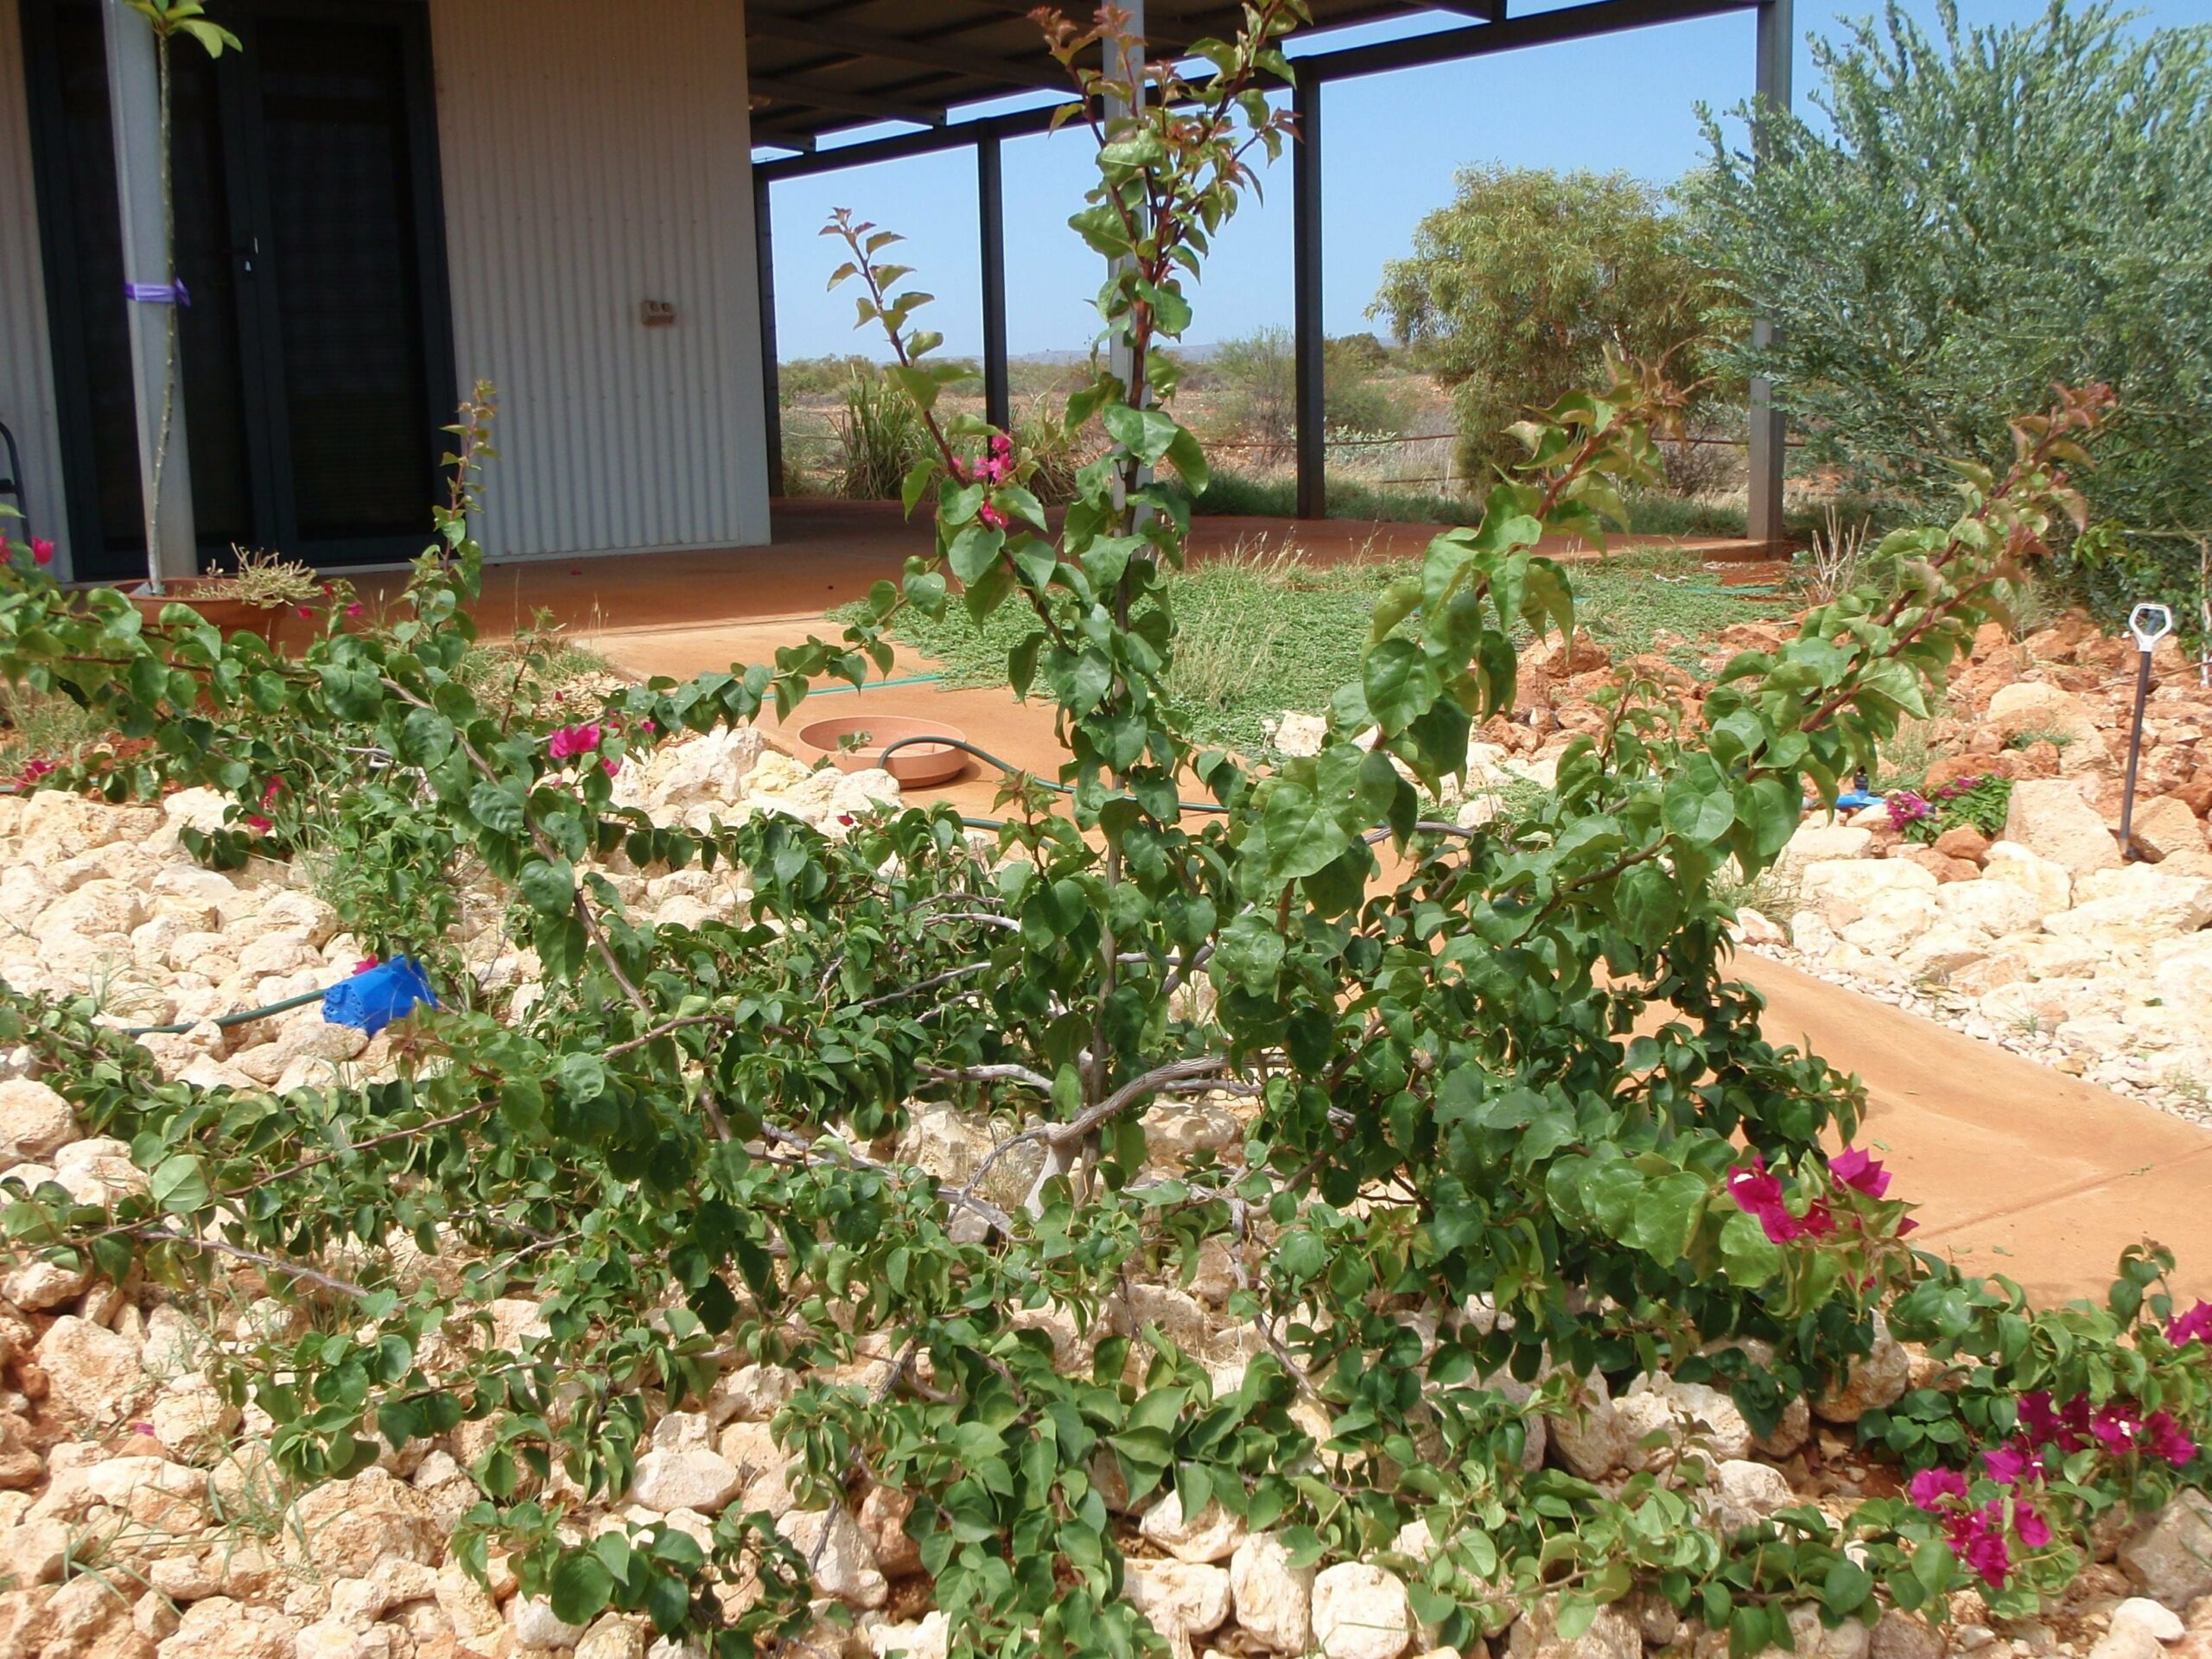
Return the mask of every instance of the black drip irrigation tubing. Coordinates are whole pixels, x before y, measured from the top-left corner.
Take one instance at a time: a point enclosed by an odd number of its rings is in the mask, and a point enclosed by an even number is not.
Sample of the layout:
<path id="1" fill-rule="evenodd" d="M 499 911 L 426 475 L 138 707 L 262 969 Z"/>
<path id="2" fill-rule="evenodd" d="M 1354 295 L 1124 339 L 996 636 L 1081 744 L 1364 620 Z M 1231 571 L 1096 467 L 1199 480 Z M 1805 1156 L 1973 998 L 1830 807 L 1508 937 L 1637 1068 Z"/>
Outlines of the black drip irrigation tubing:
<path id="1" fill-rule="evenodd" d="M 186 1034 L 205 1022 L 226 1028 L 322 1001 L 326 994 L 323 990 L 315 990 L 257 1007 L 194 1021 L 124 1029 L 123 1035 L 133 1038 L 157 1034 Z"/>

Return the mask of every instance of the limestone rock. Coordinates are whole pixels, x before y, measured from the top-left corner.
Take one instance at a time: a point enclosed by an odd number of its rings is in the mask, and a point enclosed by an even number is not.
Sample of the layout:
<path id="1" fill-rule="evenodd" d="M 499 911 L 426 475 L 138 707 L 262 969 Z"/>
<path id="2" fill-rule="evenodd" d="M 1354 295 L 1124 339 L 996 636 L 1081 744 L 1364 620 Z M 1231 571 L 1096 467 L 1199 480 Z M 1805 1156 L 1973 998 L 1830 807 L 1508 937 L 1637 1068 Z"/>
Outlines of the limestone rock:
<path id="1" fill-rule="evenodd" d="M 1753 1438 L 1748 1421 L 1727 1394 L 1703 1384 L 1681 1382 L 1663 1373 L 1642 1375 L 1632 1383 L 1622 1403 L 1637 1396 L 1659 1402 L 1677 1437 L 1693 1442 L 1719 1462 L 1749 1459 Z M 1638 1424 L 1639 1438 L 1651 1431 Z"/>
<path id="2" fill-rule="evenodd" d="M 525 1649 L 573 1649 L 584 1634 L 586 1627 L 570 1624 L 556 1617 L 547 1599 L 518 1596 L 508 1605 L 507 1615 L 516 1644 Z"/>
<path id="3" fill-rule="evenodd" d="M 2102 741 L 2089 708 L 2079 698 L 2047 682 L 2021 681 L 2000 687 L 1992 697 L 1984 718 L 1987 727 L 2005 743 L 2023 734 L 2063 738 L 2073 743 Z"/>
<path id="4" fill-rule="evenodd" d="M 795 1393 L 800 1380 L 797 1373 L 780 1365 L 749 1363 L 726 1376 L 717 1384 L 707 1401 L 707 1414 L 720 1427 L 734 1419 L 756 1422 L 766 1421 Z"/>
<path id="5" fill-rule="evenodd" d="M 144 1389 L 147 1382 L 140 1365 L 140 1344 L 81 1317 L 66 1314 L 54 1321 L 36 1345 L 35 1357 L 49 1382 L 47 1408 L 65 1421 L 95 1426 L 118 1421 Z"/>
<path id="6" fill-rule="evenodd" d="M 2088 804 L 2077 782 L 2070 779 L 2023 779 L 2014 784 L 2003 837 L 2051 860 L 2077 878 L 2098 870 L 2118 868 L 2121 861 L 2117 841 L 2100 814 Z"/>
<path id="7" fill-rule="evenodd" d="M 73 1110 L 67 1100 L 47 1084 L 27 1077 L 13 1077 L 0 1082 L 0 1172 L 26 1163 L 44 1163 L 77 1135 Z"/>
<path id="8" fill-rule="evenodd" d="M 1573 1639 L 1562 1639 L 1556 1630 L 1556 1604 L 1547 1599 L 1516 1621 L 1507 1642 L 1510 1659 L 1641 1659 L 1643 1636 L 1637 1622 L 1618 1604 L 1601 1605 L 1587 1630 Z"/>
<path id="9" fill-rule="evenodd" d="M 1584 1479 L 1596 1480 L 1628 1464 L 1632 1447 L 1602 1373 L 1592 1372 L 1576 1390 L 1581 1408 L 1579 1414 L 1555 1415 L 1547 1420 L 1550 1441 L 1566 1467 Z"/>
<path id="10" fill-rule="evenodd" d="M 1993 938 L 2037 927 L 2044 914 L 2035 896 L 2024 886 L 2006 881 L 1987 880 L 1948 884 L 1939 890 L 1936 901 L 1940 916 L 1955 927 L 1975 930 Z"/>
<path id="11" fill-rule="evenodd" d="M 1870 1351 L 1853 1361 L 1844 1379 L 1813 1401 L 1813 1412 L 1825 1421 L 1840 1424 L 1853 1424 L 1868 1410 L 1885 1408 L 1901 1398 L 1910 1384 L 1910 1360 L 1904 1348 L 1891 1337 L 1885 1317 L 1878 1311 L 1873 1316 L 1873 1344 Z"/>
<path id="12" fill-rule="evenodd" d="M 2040 916 L 2063 910 L 2072 902 L 2072 874 L 2063 867 L 2015 841 L 2001 839 L 1992 845 L 1985 859 L 1983 882 L 2014 886 L 2028 894 Z"/>
<path id="13" fill-rule="evenodd" d="M 651 1624 L 638 1616 L 609 1612 L 594 1623 L 575 1646 L 575 1659 L 645 1659 L 650 1639 Z"/>
<path id="14" fill-rule="evenodd" d="M 827 1510 L 788 1512 L 776 1522 L 777 1529 L 813 1566 L 815 1583 L 820 1592 L 861 1608 L 881 1608 L 888 1601 L 888 1586 L 859 1527 L 849 1511 L 840 1507 Z"/>
<path id="15" fill-rule="evenodd" d="M 294 1659 L 300 1621 L 264 1606 L 245 1604 L 223 1595 L 196 1601 L 183 1610 L 177 1630 L 157 1647 L 158 1659 Z"/>
<path id="16" fill-rule="evenodd" d="M 1924 1618 L 1892 1608 L 1885 1611 L 1872 1630 L 1870 1638 L 1870 1659 L 1941 1659 L 1945 1649 L 1942 1637 Z"/>
<path id="17" fill-rule="evenodd" d="M 2107 1630 L 2089 1649 L 2089 1659 L 2163 1659 L 2162 1642 L 2143 1621 L 2133 1618 L 2123 1620 L 2115 1616 Z"/>
<path id="18" fill-rule="evenodd" d="M 335 1576 L 364 1577 L 387 1553 L 433 1567 L 442 1558 L 446 1539 L 425 1497 L 381 1468 L 372 1468 L 348 1480 L 325 1484 L 302 1495 L 283 1537 L 285 1559 Z"/>
<path id="19" fill-rule="evenodd" d="M 1288 1550 L 1274 1533 L 1249 1535 L 1238 1543 L 1230 1561 L 1229 1574 L 1237 1624 L 1251 1640 L 1274 1652 L 1289 1655 L 1306 1654 L 1312 1642 L 1312 1599 L 1315 1574 L 1313 1569 L 1292 1567 Z"/>
<path id="20" fill-rule="evenodd" d="M 744 1480 L 738 1468 L 717 1452 L 702 1446 L 648 1451 L 638 1459 L 632 1491 L 633 1502 L 660 1514 L 680 1508 L 711 1514 L 722 1509 L 743 1490 Z"/>
<path id="21" fill-rule="evenodd" d="M 1233 1601 L 1230 1573 L 1219 1567 L 1173 1560 L 1132 1560 L 1126 1564 L 1124 1589 L 1128 1601 L 1171 1641 L 1204 1635 L 1217 1629 L 1228 1618 Z"/>
<path id="22" fill-rule="evenodd" d="M 2111 1624 L 2115 1630 L 2124 1622 L 2138 1623 L 2161 1643 L 2177 1642 L 2186 1634 L 2186 1628 L 2180 1615 L 2160 1602 L 2146 1598 L 2128 1598 L 2112 1611 Z"/>
<path id="23" fill-rule="evenodd" d="M 948 1616 L 941 1611 L 932 1611 L 918 1622 L 899 1624 L 879 1624 L 868 1630 L 868 1643 L 879 1659 L 893 1659 L 893 1656 L 905 1655 L 906 1659 L 944 1659 L 949 1648 L 950 1630 Z"/>
<path id="24" fill-rule="evenodd" d="M 2075 883 L 2076 903 L 2071 910 L 2045 920 L 2047 931 L 2063 937 L 2145 928 L 2164 931 L 2192 932 L 2212 922 L 2212 880 L 2167 873 L 2165 867 L 2136 863 L 2093 874 Z"/>
<path id="25" fill-rule="evenodd" d="M 1744 1459 L 1720 1461 L 1714 1472 L 1714 1483 L 1708 1495 L 1716 1522 L 1726 1533 L 1732 1534 L 1751 1527 L 1796 1501 L 1789 1482 L 1780 1471 L 1764 1463 Z"/>
<path id="26" fill-rule="evenodd" d="M 918 1546 L 905 1529 L 914 1506 L 912 1494 L 881 1485 L 872 1487 L 861 1504 L 857 1519 L 879 1567 L 887 1578 L 909 1575 L 919 1572 L 922 1567 Z"/>
<path id="27" fill-rule="evenodd" d="M 1321 1570 L 1315 1578 L 1312 1597 L 1313 1636 L 1318 1650 L 1324 1659 L 1396 1659 L 1412 1642 L 1415 1629 L 1404 1584 L 1394 1573 L 1367 1563 L 1344 1562 Z"/>
<path id="28" fill-rule="evenodd" d="M 1246 1534 L 1243 1521 L 1215 1502 L 1210 1502 L 1196 1518 L 1185 1520 L 1179 1495 L 1172 1490 L 1146 1511 L 1140 1524 L 1140 1535 L 1184 1562 L 1215 1563 L 1229 1559 Z"/>
<path id="29" fill-rule="evenodd" d="M 35 1255 L 14 1263 L 0 1274 L 0 1297 L 22 1310 L 34 1312 L 49 1310 L 83 1294 L 92 1281 L 92 1272 L 88 1262 L 72 1267 Z"/>
<path id="30" fill-rule="evenodd" d="M 2162 861 L 2184 853 L 2204 853 L 2207 844 L 2206 825 L 2183 800 L 2171 794 L 2138 804 L 2129 828 L 2137 845 L 2146 855 Z"/>
<path id="31" fill-rule="evenodd" d="M 2181 1609 L 2197 1598 L 2212 1592 L 2212 1499 L 2193 1489 L 2184 1489 L 2154 1517 L 2148 1518 L 2119 1548 L 2118 1561 L 2129 1580 L 2145 1596 L 2174 1609 Z"/>

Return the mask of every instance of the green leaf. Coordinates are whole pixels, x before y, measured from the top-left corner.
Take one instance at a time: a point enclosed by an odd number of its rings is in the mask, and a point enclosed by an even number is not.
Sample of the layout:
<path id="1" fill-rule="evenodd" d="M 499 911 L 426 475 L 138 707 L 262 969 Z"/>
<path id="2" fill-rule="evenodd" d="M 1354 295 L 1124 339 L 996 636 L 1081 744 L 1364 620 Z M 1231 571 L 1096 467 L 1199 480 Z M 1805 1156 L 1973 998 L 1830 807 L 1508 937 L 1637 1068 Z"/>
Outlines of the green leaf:
<path id="1" fill-rule="evenodd" d="M 588 1625 L 606 1609 L 612 1597 L 614 1581 L 601 1560 L 589 1552 L 575 1552 L 565 1555 L 555 1570 L 550 1586 L 549 1601 L 554 1616 L 568 1624 Z"/>
<path id="2" fill-rule="evenodd" d="M 156 1205 L 166 1213 L 188 1217 L 206 1207 L 211 1200 L 210 1188 L 199 1160 L 188 1153 L 176 1153 L 162 1160 L 149 1174 L 149 1191 Z"/>
<path id="3" fill-rule="evenodd" d="M 566 860 L 546 861 L 535 858 L 523 867 L 515 881 L 518 893 L 533 909 L 544 915 L 564 915 L 571 910 L 575 899 L 575 880 L 573 868 Z"/>

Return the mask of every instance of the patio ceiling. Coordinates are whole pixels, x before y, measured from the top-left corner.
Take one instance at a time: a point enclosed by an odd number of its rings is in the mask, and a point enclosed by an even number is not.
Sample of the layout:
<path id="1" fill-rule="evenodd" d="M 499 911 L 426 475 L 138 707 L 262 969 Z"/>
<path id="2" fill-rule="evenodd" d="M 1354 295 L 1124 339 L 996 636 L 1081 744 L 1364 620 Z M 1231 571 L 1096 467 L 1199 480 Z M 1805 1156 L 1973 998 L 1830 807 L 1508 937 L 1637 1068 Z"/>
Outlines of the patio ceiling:
<path id="1" fill-rule="evenodd" d="M 805 149 L 822 136 L 888 119 L 937 126 L 968 105 L 1030 91 L 1070 91 L 1066 74 L 1045 50 L 1027 0 L 748 0 L 747 22 L 754 137 L 762 145 Z M 1420 14 L 1491 23 L 1503 20 L 1505 0 L 1311 0 L 1314 29 Z M 1147 0 L 1143 32 L 1154 45 L 1173 49 L 1207 36 L 1233 37 L 1242 19 L 1242 6 L 1217 0 Z M 1079 20 L 1090 15 L 1085 0 L 1062 0 L 1062 10 Z"/>

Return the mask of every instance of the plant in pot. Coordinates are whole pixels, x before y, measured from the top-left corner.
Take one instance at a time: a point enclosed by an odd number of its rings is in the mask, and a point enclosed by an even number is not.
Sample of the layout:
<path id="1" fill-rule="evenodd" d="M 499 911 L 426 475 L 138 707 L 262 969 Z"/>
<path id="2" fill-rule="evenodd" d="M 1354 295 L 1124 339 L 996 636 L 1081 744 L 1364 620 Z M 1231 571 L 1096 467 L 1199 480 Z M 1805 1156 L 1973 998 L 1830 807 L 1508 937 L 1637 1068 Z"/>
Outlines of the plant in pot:
<path id="1" fill-rule="evenodd" d="M 232 546 L 230 569 L 219 569 L 195 578 L 169 580 L 162 592 L 140 590 L 130 594 L 132 602 L 148 621 L 156 620 L 166 606 L 181 603 L 190 607 L 206 621 L 226 632 L 242 629 L 271 641 L 287 613 L 308 613 L 310 602 L 327 596 L 329 590 L 312 568 L 269 550 Z"/>

